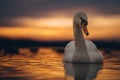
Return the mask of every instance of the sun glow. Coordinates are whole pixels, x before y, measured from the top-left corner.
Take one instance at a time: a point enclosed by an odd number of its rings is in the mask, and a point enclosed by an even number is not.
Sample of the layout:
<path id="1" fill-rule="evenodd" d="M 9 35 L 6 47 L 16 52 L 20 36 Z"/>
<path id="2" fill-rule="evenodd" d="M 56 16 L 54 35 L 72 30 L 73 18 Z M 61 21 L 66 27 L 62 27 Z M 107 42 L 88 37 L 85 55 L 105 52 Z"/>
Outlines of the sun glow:
<path id="1" fill-rule="evenodd" d="M 27 27 L 27 26 L 30 27 L 45 27 L 56 28 L 54 27 L 58 28 L 62 27 L 62 28 L 70 26 L 69 27 L 73 26 L 72 25 L 72 18 L 67 18 L 61 17 L 63 18 L 59 17 L 50 18 L 52 17 L 48 18 L 42 18 L 34 19 L 28 18 L 24 18 L 20 19 L 22 18 L 18 19 L 20 18 L 14 20 L 15 22 L 20 23 Z"/>
<path id="2" fill-rule="evenodd" d="M 89 16 L 89 18 L 88 19 L 90 24 L 88 25 L 91 26 L 98 28 L 96 27 L 102 27 L 102 28 L 106 27 L 107 28 L 112 27 L 116 28 L 116 27 L 120 26 L 120 16 Z"/>
<path id="3" fill-rule="evenodd" d="M 44 29 L 40 28 L 41 29 L 35 28 L 27 28 L 29 27 L 23 28 L 18 28 L 14 27 L 16 28 L 1 28 L 0 35 L 0 36 L 5 37 L 7 37 L 17 39 L 26 39 L 41 40 L 45 41 L 60 40 L 71 40 L 72 39 L 71 34 L 72 36 L 71 28 L 59 29 L 54 28 L 50 29 L 46 29 L 42 28 Z"/>
<path id="4" fill-rule="evenodd" d="M 15 22 L 24 25 L 22 26 L 16 26 L 12 28 L 9 27 L 9 26 L 5 28 L 4 27 L 0 28 L 0 36 L 5 37 L 21 39 L 27 39 L 42 40 L 46 41 L 57 40 L 72 40 L 73 38 L 73 21 L 72 17 L 49 17 L 45 18 L 19 18 L 12 20 Z M 119 24 L 120 18 L 120 16 L 96 16 L 98 15 L 90 16 L 88 14 L 88 30 L 90 34 L 90 35 L 84 38 L 91 39 L 119 39 L 120 35 L 120 30 L 119 32 L 120 26 L 120 22 Z"/>

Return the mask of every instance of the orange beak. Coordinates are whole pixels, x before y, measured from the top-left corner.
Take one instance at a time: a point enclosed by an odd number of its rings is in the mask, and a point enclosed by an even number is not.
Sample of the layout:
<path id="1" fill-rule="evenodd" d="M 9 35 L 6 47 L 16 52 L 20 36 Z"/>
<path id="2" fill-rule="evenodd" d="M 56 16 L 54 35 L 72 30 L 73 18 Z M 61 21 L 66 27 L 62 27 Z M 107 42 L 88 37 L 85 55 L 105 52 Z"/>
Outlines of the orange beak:
<path id="1" fill-rule="evenodd" d="M 86 35 L 87 35 L 88 37 L 89 33 L 87 29 L 87 25 L 84 21 L 82 24 L 82 26 L 83 30 Z"/>
<path id="2" fill-rule="evenodd" d="M 87 37 L 89 34 L 89 33 L 87 29 L 87 24 L 84 20 L 81 25 L 83 29 L 83 31 Z"/>
<path id="3" fill-rule="evenodd" d="M 84 34 L 85 33 L 88 37 L 89 33 L 87 29 L 87 27 L 83 27 Z"/>

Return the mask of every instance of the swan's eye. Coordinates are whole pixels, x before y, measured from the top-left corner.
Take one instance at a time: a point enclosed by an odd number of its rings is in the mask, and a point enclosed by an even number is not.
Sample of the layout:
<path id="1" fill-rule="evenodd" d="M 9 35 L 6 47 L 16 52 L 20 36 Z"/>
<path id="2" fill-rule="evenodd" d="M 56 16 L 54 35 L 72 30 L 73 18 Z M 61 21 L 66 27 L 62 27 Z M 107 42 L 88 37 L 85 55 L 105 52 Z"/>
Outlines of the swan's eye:
<path id="1" fill-rule="evenodd" d="M 88 25 L 88 22 L 81 17 L 80 16 L 81 21 L 81 25 L 82 25 L 83 21 L 85 25 Z"/>

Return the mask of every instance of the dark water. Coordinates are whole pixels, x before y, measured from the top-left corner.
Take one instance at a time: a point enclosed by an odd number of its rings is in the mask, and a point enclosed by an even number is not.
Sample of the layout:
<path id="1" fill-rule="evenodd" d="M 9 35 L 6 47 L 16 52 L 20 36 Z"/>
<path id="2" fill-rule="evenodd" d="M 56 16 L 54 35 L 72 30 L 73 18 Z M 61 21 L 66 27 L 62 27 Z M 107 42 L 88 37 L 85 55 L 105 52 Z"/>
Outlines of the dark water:
<path id="1" fill-rule="evenodd" d="M 57 52 L 57 50 L 50 48 L 46 48 L 32 49 L 31 52 L 29 48 L 22 48 L 20 49 L 19 50 L 19 54 L 10 55 L 10 54 L 3 55 L 3 53 L 5 52 L 1 51 L 0 64 L 0 80 L 120 80 L 120 51 L 108 51 L 110 50 L 105 51 L 101 50 L 105 57 L 104 62 L 104 64 L 79 64 L 63 63 L 62 61 L 63 53 L 59 52 Z M 37 50 L 39 51 L 36 51 Z"/>

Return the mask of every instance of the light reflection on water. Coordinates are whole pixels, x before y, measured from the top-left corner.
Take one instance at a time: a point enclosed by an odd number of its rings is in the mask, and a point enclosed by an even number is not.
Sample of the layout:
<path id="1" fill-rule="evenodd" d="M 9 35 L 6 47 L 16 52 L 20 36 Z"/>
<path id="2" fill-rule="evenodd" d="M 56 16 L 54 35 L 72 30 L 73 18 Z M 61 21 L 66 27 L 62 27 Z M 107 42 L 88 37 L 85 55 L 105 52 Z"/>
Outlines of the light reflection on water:
<path id="1" fill-rule="evenodd" d="M 11 56 L 9 55 L 4 56 L 0 57 L 0 80 L 120 80 L 120 59 L 119 59 L 120 57 L 118 56 L 120 52 L 115 51 L 108 55 L 109 54 L 105 55 L 105 57 L 104 64 L 79 64 L 63 63 L 62 60 L 63 54 L 60 53 L 50 48 L 39 48 L 37 52 L 33 54 L 33 53 L 30 52 L 29 48 L 19 49 L 19 54 Z"/>

